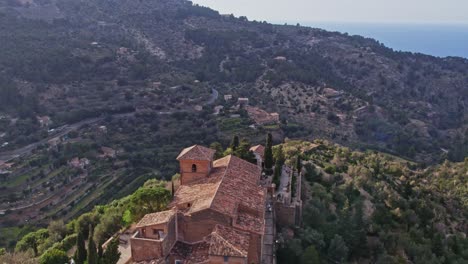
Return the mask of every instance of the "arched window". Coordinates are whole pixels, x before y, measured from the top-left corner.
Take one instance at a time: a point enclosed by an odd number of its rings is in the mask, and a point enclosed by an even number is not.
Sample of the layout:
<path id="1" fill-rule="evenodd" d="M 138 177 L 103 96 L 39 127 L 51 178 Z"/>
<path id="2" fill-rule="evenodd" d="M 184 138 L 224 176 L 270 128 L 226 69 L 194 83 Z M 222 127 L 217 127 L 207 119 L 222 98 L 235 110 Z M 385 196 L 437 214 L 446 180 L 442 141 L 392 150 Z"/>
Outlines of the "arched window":
<path id="1" fill-rule="evenodd" d="M 196 172 L 197 171 L 197 167 L 196 164 L 193 164 L 192 167 L 192 172 Z"/>

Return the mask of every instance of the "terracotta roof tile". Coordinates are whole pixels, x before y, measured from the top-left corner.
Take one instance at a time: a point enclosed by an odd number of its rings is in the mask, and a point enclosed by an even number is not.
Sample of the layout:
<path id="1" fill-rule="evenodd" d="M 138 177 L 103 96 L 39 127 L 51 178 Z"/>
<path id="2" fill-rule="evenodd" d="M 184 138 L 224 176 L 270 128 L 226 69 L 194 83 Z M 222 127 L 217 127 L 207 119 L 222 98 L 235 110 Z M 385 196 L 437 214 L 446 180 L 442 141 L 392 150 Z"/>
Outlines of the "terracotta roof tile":
<path id="1" fill-rule="evenodd" d="M 206 239 L 210 245 L 209 250 L 209 255 L 220 256 L 246 257 L 248 256 L 249 242 L 250 238 L 249 234 L 245 232 L 241 232 L 228 227 L 217 225 L 214 231 Z"/>
<path id="2" fill-rule="evenodd" d="M 209 160 L 209 161 L 213 160 L 213 157 L 216 151 L 212 149 L 197 145 L 195 145 L 188 148 L 186 148 L 178 155 L 177 160 L 184 160 L 182 159 L 189 160 Z"/>
<path id="3" fill-rule="evenodd" d="M 175 213 L 176 212 L 173 209 L 169 210 L 155 213 L 147 214 L 139 221 L 136 227 L 138 228 L 141 227 L 159 224 L 166 223 L 168 222 Z"/>
<path id="4" fill-rule="evenodd" d="M 261 145 L 257 145 L 252 147 L 251 146 L 250 151 L 251 151 L 260 155 L 263 160 L 264 156 L 265 147 Z"/>
<path id="5" fill-rule="evenodd" d="M 187 209 L 184 213 L 194 213 L 209 208 L 230 216 L 236 221 L 239 211 L 243 211 L 245 214 L 250 213 L 253 218 L 257 218 L 257 223 L 242 225 L 247 221 L 238 221 L 238 227 L 247 230 L 260 233 L 263 232 L 263 217 L 266 191 L 258 185 L 261 174 L 261 169 L 256 165 L 234 156 L 230 155 L 213 162 L 213 167 L 212 171 L 208 177 L 196 182 L 186 185 L 182 185 L 175 194 L 174 199 L 170 206 L 183 206 L 187 203 Z"/>
<path id="6" fill-rule="evenodd" d="M 263 232 L 264 224 L 263 218 L 245 211 L 240 211 L 237 216 L 233 225 L 237 227 L 239 227 L 245 230 L 250 230 L 259 233 Z"/>
<path id="7" fill-rule="evenodd" d="M 203 263 L 209 260 L 209 251 L 210 245 L 205 241 L 194 244 L 190 244 L 178 241 L 173 247 L 170 253 L 175 259 L 183 261 L 184 264 L 188 264 Z"/>

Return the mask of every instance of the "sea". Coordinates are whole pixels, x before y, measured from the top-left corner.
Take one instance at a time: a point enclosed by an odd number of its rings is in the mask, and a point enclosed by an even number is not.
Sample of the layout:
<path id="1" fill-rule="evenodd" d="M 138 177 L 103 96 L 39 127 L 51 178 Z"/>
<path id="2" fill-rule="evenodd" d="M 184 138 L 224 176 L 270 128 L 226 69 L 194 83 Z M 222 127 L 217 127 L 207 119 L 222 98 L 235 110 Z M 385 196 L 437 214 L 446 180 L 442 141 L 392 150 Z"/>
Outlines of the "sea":
<path id="1" fill-rule="evenodd" d="M 438 57 L 445 57 L 452 56 L 468 58 L 468 24 L 391 24 L 349 23 L 338 23 L 309 22 L 305 23 L 300 23 L 301 25 L 324 29 L 330 31 L 337 31 L 343 33 L 347 33 L 350 35 L 359 35 L 375 39 L 382 43 L 386 46 L 398 51 L 406 51 L 431 55 Z"/>

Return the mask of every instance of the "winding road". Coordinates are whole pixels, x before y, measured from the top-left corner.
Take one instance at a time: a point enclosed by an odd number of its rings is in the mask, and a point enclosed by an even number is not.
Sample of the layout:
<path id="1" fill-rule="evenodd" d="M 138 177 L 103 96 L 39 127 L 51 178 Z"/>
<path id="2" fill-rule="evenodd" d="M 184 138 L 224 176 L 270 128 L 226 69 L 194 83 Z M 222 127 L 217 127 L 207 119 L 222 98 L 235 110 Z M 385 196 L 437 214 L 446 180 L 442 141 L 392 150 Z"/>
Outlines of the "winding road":
<path id="1" fill-rule="evenodd" d="M 105 118 L 103 117 L 94 118 L 86 119 L 76 123 L 68 125 L 65 125 L 59 128 L 60 132 L 56 134 L 47 137 L 39 141 L 17 149 L 9 151 L 0 152 L 0 160 L 6 162 L 10 161 L 15 158 L 27 155 L 29 154 L 40 145 L 47 144 L 49 140 L 62 137 L 70 132 L 78 129 L 84 125 L 88 125 L 97 123 L 103 120 Z M 209 97 L 205 105 L 210 105 L 214 103 L 219 97 L 219 93 L 216 89 L 212 88 L 212 92 Z M 122 118 L 134 116 L 135 112 L 130 113 L 118 114 L 111 115 L 115 118 Z M 168 115 L 174 113 L 174 111 L 167 111 L 165 112 L 158 112 L 158 114 L 163 115 Z"/>
<path id="2" fill-rule="evenodd" d="M 78 129 L 84 125 L 88 125 L 97 123 L 103 120 L 105 117 L 94 118 L 86 119 L 76 123 L 68 125 L 65 125 L 59 128 L 60 132 L 47 137 L 39 141 L 17 149 L 0 153 L 0 160 L 7 162 L 13 159 L 18 157 L 27 155 L 31 153 L 34 149 L 43 144 L 47 144 L 49 140 L 62 137 L 70 132 Z M 132 112 L 131 113 L 117 114 L 113 115 L 114 118 L 120 118 L 133 116 L 136 113 Z"/>

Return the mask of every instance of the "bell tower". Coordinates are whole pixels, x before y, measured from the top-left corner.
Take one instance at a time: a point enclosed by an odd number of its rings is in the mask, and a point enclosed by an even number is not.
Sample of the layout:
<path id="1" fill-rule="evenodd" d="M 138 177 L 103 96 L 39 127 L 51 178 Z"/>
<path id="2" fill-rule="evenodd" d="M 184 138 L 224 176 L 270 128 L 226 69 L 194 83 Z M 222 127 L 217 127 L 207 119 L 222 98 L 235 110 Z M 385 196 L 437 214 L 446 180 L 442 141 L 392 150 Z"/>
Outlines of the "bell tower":
<path id="1" fill-rule="evenodd" d="M 208 177 L 211 171 L 213 164 L 213 157 L 216 151 L 212 149 L 197 145 L 195 145 L 188 148 L 184 148 L 177 158 L 179 162 L 180 168 L 181 181 L 181 185 L 185 185 L 203 178 Z"/>

